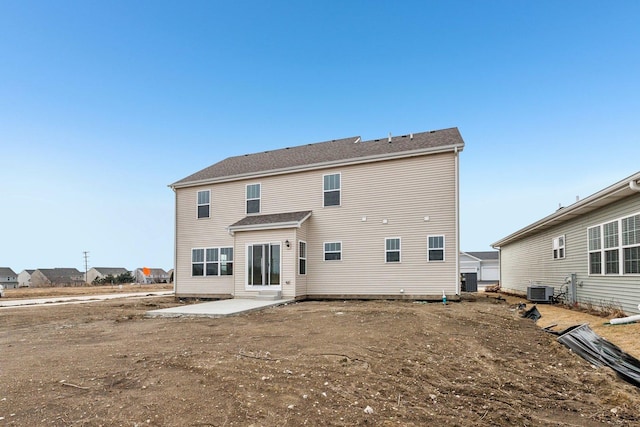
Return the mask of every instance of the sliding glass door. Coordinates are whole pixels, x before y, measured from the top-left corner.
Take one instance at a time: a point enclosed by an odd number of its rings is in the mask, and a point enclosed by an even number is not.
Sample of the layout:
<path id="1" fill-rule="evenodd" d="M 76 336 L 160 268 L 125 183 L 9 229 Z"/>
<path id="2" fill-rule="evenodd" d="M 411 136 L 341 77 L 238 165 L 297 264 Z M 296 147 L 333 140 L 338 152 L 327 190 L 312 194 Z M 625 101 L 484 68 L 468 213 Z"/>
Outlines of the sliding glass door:
<path id="1" fill-rule="evenodd" d="M 280 285 L 280 269 L 281 259 L 280 244 L 254 244 L 248 246 L 247 255 L 247 281 L 249 286 L 275 286 Z"/>

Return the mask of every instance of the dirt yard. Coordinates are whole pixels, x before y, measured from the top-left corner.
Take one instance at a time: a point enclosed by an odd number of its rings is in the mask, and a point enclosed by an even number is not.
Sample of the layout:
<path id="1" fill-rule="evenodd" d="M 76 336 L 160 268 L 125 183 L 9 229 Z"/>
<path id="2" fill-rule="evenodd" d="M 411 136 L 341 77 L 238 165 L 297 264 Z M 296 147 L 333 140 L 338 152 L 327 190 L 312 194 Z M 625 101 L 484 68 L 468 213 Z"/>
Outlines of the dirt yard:
<path id="1" fill-rule="evenodd" d="M 144 311 L 176 305 L 174 298 L 152 298 L 45 307 L 0 309 L 0 425 L 105 426 L 312 426 L 324 425 L 415 426 L 435 425 L 458 426 L 566 426 L 637 425 L 640 421 L 640 390 L 618 379 L 609 368 L 596 369 L 555 341 L 555 337 L 542 331 L 532 320 L 521 319 L 508 302 L 486 298 L 449 304 L 376 301 L 301 302 L 244 315 L 220 319 L 145 319 Z M 624 329 L 637 338 L 640 325 L 626 325 Z M 553 315 L 543 313 L 541 325 L 551 324 Z"/>

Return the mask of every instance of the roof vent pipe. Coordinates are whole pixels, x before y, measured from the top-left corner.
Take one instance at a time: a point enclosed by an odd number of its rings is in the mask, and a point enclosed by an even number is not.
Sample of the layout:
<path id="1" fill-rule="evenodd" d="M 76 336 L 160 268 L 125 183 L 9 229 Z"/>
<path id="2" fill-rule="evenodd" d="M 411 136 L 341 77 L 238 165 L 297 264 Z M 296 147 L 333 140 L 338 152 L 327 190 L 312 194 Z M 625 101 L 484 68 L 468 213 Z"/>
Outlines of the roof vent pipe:
<path id="1" fill-rule="evenodd" d="M 392 141 L 392 136 L 391 132 L 389 132 L 388 141 L 390 144 Z"/>
<path id="2" fill-rule="evenodd" d="M 632 180 L 629 182 L 629 186 L 633 191 L 640 192 L 640 185 L 636 180 Z"/>
<path id="3" fill-rule="evenodd" d="M 410 133 L 410 138 L 412 141 L 413 137 L 413 133 Z"/>

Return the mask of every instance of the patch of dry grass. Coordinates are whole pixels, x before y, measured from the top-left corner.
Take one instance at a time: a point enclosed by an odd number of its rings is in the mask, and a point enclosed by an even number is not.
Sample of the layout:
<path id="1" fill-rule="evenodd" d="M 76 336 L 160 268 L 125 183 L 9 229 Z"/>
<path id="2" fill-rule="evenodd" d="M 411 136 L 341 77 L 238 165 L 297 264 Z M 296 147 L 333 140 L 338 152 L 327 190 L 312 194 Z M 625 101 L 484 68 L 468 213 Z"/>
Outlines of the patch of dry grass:
<path id="1" fill-rule="evenodd" d="M 5 289 L 3 298 L 8 299 L 25 299 L 54 297 L 73 296 L 136 292 L 173 290 L 173 284 L 125 284 L 121 286 L 117 285 L 83 286 L 75 287 L 56 287 Z"/>

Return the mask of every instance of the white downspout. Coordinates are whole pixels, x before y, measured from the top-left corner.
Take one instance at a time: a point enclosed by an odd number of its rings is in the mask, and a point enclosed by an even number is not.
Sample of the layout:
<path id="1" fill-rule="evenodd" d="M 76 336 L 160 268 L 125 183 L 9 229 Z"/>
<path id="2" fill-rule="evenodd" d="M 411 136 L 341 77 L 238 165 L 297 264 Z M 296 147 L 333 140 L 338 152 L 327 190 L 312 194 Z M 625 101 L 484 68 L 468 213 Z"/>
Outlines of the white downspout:
<path id="1" fill-rule="evenodd" d="M 455 215 L 456 249 L 455 255 L 456 265 L 455 285 L 456 295 L 461 295 L 460 284 L 460 269 L 459 265 L 460 243 L 459 220 L 459 170 L 458 159 L 459 155 L 457 145 L 454 149 L 455 189 Z"/>
<path id="2" fill-rule="evenodd" d="M 172 189 L 174 192 L 174 248 L 174 253 L 173 260 L 174 258 L 173 267 L 173 286 L 174 298 L 177 291 L 177 262 L 178 240 L 178 201 L 176 188 L 172 187 Z"/>
<path id="3" fill-rule="evenodd" d="M 632 180 L 629 182 L 629 186 L 633 191 L 640 192 L 640 185 L 636 180 Z"/>

